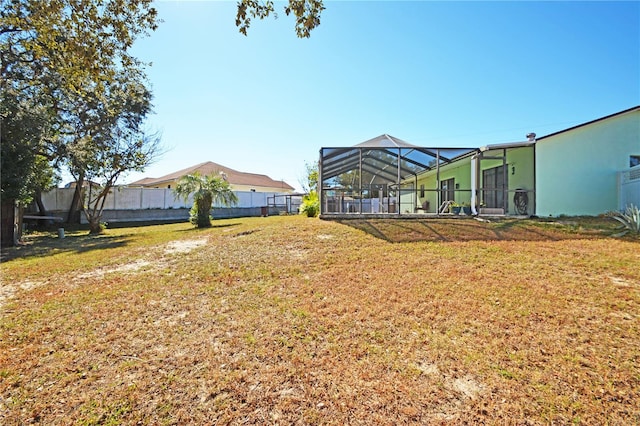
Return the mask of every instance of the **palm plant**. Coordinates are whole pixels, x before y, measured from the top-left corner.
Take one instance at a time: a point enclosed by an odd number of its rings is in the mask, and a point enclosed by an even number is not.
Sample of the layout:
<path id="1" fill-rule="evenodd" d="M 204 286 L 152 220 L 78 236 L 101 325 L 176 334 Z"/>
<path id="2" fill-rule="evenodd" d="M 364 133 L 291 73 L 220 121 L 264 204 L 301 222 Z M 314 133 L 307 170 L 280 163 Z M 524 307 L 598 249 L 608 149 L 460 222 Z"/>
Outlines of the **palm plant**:
<path id="1" fill-rule="evenodd" d="M 227 181 L 220 177 L 215 175 L 209 175 L 203 176 L 196 172 L 196 173 L 184 176 L 179 180 L 175 189 L 174 193 L 186 201 L 192 193 L 194 203 L 190 211 L 190 222 L 200 228 L 211 226 L 211 218 L 210 214 L 213 203 L 229 206 L 237 203 L 238 199 Z"/>

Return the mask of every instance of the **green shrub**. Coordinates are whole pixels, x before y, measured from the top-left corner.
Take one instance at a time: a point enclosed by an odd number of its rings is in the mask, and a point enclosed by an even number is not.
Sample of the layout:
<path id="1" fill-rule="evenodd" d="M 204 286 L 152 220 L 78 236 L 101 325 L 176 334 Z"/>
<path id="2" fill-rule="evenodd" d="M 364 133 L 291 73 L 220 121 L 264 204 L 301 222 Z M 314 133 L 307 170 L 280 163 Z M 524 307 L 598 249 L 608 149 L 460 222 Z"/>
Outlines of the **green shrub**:
<path id="1" fill-rule="evenodd" d="M 308 217 L 315 217 L 319 215 L 320 209 L 319 197 L 316 191 L 311 191 L 303 197 L 303 202 L 300 208 L 300 214 L 306 215 Z"/>

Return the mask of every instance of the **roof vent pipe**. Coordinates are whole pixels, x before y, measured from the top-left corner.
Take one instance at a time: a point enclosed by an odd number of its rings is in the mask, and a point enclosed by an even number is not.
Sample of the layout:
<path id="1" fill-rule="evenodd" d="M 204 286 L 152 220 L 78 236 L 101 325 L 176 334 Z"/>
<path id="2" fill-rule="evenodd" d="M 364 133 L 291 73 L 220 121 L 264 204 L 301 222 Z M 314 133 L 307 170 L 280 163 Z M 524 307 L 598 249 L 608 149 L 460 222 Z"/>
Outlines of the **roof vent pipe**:
<path id="1" fill-rule="evenodd" d="M 531 132 L 533 133 L 528 133 L 526 136 L 529 142 L 530 141 L 535 141 L 536 139 L 536 133 Z"/>

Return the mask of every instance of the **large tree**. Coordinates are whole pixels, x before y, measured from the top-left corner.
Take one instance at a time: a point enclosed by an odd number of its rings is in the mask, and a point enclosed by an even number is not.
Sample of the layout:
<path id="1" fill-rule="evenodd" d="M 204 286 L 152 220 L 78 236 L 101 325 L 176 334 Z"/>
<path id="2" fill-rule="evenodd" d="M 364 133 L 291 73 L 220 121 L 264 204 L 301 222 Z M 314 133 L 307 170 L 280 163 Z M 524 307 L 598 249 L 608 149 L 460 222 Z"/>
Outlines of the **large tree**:
<path id="1" fill-rule="evenodd" d="M 107 84 L 88 80 L 80 94 L 70 94 L 65 98 L 66 110 L 66 124 L 70 131 L 60 136 L 56 150 L 76 182 L 76 192 L 67 218 L 72 221 L 76 212 L 84 210 L 82 200 L 88 195 L 83 193 L 85 179 L 90 180 L 98 178 L 107 193 L 121 175 L 130 170 L 139 171 L 151 162 L 158 153 L 158 139 L 145 137 L 143 129 L 144 120 L 151 111 L 151 93 L 146 86 L 143 73 L 135 69 L 128 70 L 124 69 L 118 72 Z M 140 140 L 143 144 L 123 144 L 123 141 Z M 112 161 L 122 157 L 134 159 L 136 161 Z M 93 223 L 95 218 L 90 218 L 88 222 Z M 98 209 L 94 213 L 101 213 L 102 209 Z M 92 228 L 92 232 L 96 232 L 97 228 Z"/>
<path id="2" fill-rule="evenodd" d="M 142 131 L 135 131 L 119 130 L 112 135 L 112 139 L 101 148 L 96 150 L 84 167 L 85 176 L 90 183 L 83 193 L 83 211 L 90 226 L 90 233 L 97 234 L 102 233 L 102 214 L 107 197 L 113 190 L 118 179 L 124 174 L 130 171 L 141 171 L 155 159 L 160 148 L 160 137 L 156 134 L 147 134 Z"/>
<path id="3" fill-rule="evenodd" d="M 143 119 L 150 110 L 150 93 L 145 86 L 144 64 L 131 55 L 129 50 L 137 38 L 155 29 L 157 25 L 157 14 L 150 0 L 123 1 L 119 0 L 90 1 L 86 0 L 0 0 L 0 83 L 2 123 L 2 146 L 11 148 L 3 150 L 3 163 L 9 164 L 21 163 L 21 167 L 2 167 L 2 180 L 11 188 L 3 187 L 3 202 L 12 201 L 14 194 L 32 194 L 41 189 L 35 180 L 26 178 L 26 173 L 37 167 L 36 159 L 44 157 L 53 165 L 75 164 L 80 191 L 85 170 L 78 170 L 110 142 L 116 143 L 112 132 L 127 122 L 127 132 L 137 131 Z M 133 95 L 114 97 L 124 86 L 137 88 Z M 87 161 L 75 161 L 81 157 Z"/>
<path id="4" fill-rule="evenodd" d="M 47 109 L 25 98 L 20 98 L 9 90 L 1 89 L 0 95 L 0 197 L 2 208 L 0 231 L 0 239 L 3 245 L 11 245 L 20 239 L 22 227 L 22 217 L 23 207 L 35 200 L 42 214 L 46 214 L 40 198 L 41 192 L 51 189 L 59 182 L 48 157 L 42 154 L 40 147 L 50 136 L 49 115 Z"/>
<path id="5" fill-rule="evenodd" d="M 310 163 L 306 162 L 305 161 L 304 177 L 298 180 L 304 192 L 307 193 L 317 190 L 319 175 L 319 168 L 318 163 L 319 162 L 315 161 Z"/>

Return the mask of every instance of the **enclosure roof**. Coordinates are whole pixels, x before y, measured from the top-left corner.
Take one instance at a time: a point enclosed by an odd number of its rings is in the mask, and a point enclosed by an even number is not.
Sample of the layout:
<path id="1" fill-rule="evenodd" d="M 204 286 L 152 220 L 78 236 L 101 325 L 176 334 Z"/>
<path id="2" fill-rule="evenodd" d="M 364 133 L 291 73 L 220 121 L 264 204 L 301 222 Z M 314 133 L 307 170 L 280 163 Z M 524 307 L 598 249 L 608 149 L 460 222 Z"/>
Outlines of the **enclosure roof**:
<path id="1" fill-rule="evenodd" d="M 366 141 L 359 144 L 355 145 L 355 147 L 364 148 L 394 148 L 392 147 L 401 148 L 416 148 L 418 147 L 407 142 L 387 134 L 384 134 Z"/>
<path id="2" fill-rule="evenodd" d="M 387 134 L 384 134 L 351 147 L 345 147 L 321 148 L 321 154 L 320 165 L 323 182 L 335 178 L 344 179 L 346 173 L 359 171 L 361 170 L 366 181 L 371 184 L 397 183 L 408 178 L 464 157 L 478 151 L 478 148 L 431 148 L 416 146 Z"/>

